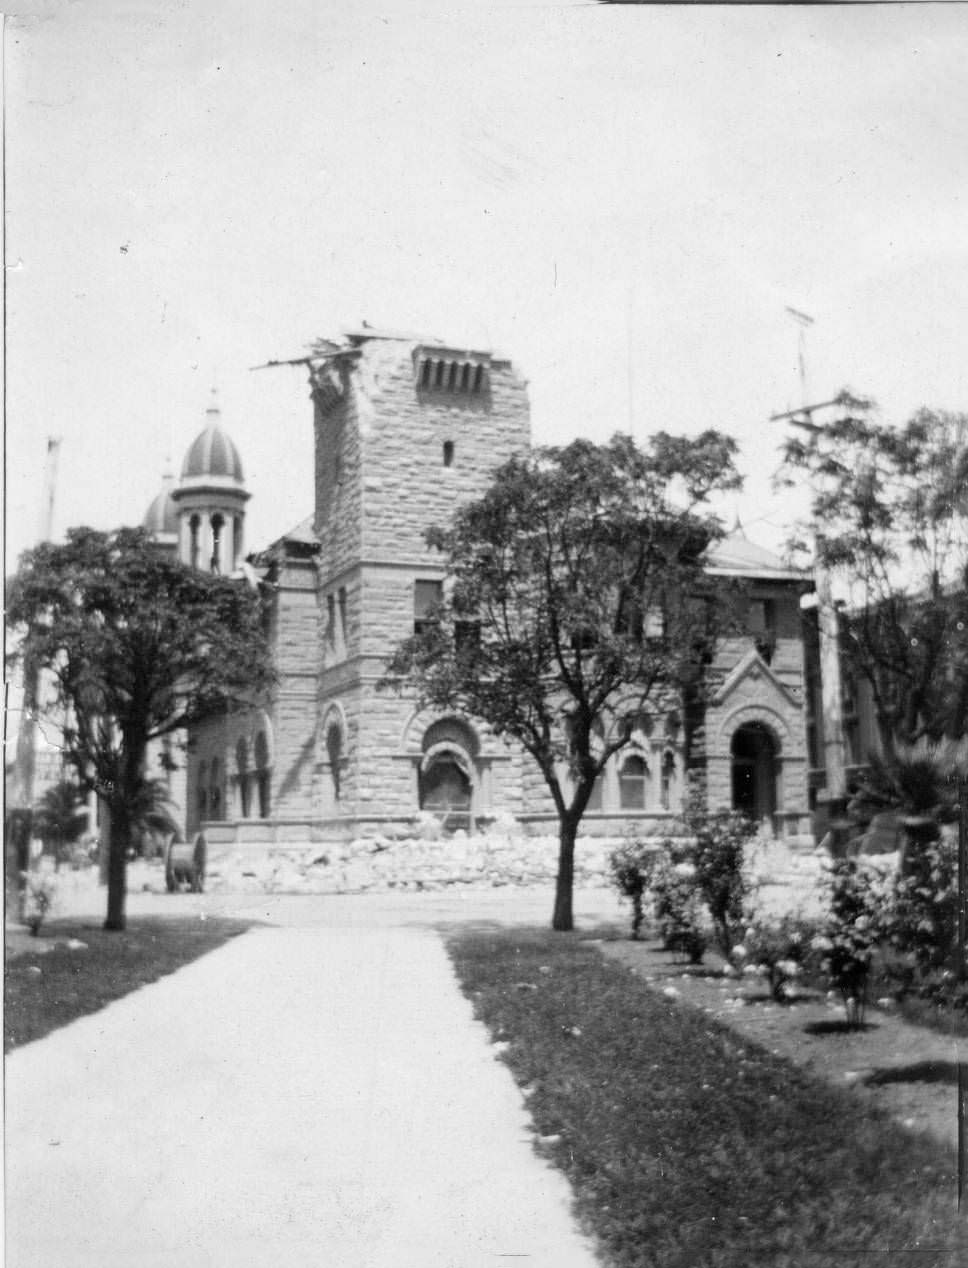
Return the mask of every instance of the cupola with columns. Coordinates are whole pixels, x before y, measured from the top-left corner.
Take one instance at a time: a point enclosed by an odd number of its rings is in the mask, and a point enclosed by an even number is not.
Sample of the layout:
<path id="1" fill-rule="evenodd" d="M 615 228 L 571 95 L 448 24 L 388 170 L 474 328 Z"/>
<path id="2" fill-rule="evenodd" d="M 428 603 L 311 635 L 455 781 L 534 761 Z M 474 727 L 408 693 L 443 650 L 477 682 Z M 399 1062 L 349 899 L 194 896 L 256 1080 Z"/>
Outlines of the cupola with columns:
<path id="1" fill-rule="evenodd" d="M 215 389 L 212 390 L 212 400 L 206 413 L 206 425 L 188 449 L 182 467 L 180 481 L 170 494 L 177 512 L 178 528 L 178 558 L 200 570 L 228 575 L 236 568 L 243 555 L 245 504 L 251 495 L 245 489 L 241 459 L 233 442 L 222 427 Z"/>

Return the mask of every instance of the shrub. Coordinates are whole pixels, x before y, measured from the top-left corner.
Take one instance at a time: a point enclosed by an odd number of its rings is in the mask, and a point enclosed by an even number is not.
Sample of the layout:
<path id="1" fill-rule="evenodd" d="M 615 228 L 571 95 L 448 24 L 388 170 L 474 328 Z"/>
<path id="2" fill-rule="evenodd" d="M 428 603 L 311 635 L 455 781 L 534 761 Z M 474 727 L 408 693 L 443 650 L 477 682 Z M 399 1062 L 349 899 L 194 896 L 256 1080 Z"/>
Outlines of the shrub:
<path id="1" fill-rule="evenodd" d="M 859 866 L 855 859 L 842 859 L 833 861 L 830 870 L 830 907 L 823 931 L 813 942 L 813 947 L 821 953 L 823 966 L 832 988 L 838 990 L 843 1000 L 848 1025 L 858 1027 L 863 1024 L 866 1007 L 869 972 L 878 934 L 878 915 L 884 905 L 884 895 L 875 875 Z"/>
<path id="2" fill-rule="evenodd" d="M 684 810 L 685 822 L 694 839 L 689 856 L 695 867 L 696 885 L 708 909 L 719 948 L 728 957 L 739 938 L 743 922 L 744 906 L 749 890 L 745 857 L 749 846 L 757 832 L 757 826 L 744 815 L 731 811 L 709 813 L 704 806 L 704 794 L 700 784 L 693 780 L 687 793 Z"/>
<path id="3" fill-rule="evenodd" d="M 632 924 L 631 939 L 638 940 L 644 919 L 644 897 L 652 882 L 658 860 L 656 847 L 641 841 L 628 841 L 610 853 L 609 864 L 613 882 L 621 895 L 630 899 L 632 904 Z"/>
<path id="4" fill-rule="evenodd" d="M 747 925 L 742 941 L 734 946 L 731 959 L 745 973 L 760 976 L 767 981 L 772 997 L 778 1002 L 785 1003 L 793 995 L 793 982 L 799 977 L 810 954 L 812 936 L 817 932 L 814 926 L 794 915 L 787 915 L 777 920 L 770 920 L 762 916 L 753 917 Z"/>
<path id="5" fill-rule="evenodd" d="M 22 874 L 24 885 L 22 900 L 22 918 L 33 936 L 37 936 L 43 922 L 53 905 L 56 895 L 56 879 L 50 867 L 42 865 L 48 860 L 42 860 L 40 867 Z"/>
<path id="6" fill-rule="evenodd" d="M 885 930 L 886 942 L 908 959 L 921 978 L 949 964 L 955 951 L 958 923 L 957 848 L 953 841 L 940 836 L 909 845 L 905 852 L 903 871 L 895 879 Z"/>
<path id="7" fill-rule="evenodd" d="M 681 857 L 682 851 L 666 840 L 663 844 L 664 853 L 656 864 L 652 874 L 651 883 L 657 925 L 665 949 L 685 953 L 692 963 L 700 963 L 707 947 L 705 928 L 705 914 L 698 889 L 695 865 L 686 858 Z"/>

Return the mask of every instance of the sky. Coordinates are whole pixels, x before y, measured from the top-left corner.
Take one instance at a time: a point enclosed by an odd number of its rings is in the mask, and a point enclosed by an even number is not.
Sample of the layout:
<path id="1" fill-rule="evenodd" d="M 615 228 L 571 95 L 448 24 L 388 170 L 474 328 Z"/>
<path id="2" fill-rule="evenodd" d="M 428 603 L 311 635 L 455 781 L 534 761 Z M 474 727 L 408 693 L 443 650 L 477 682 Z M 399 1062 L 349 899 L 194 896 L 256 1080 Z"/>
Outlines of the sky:
<path id="1" fill-rule="evenodd" d="M 528 378 L 536 443 L 718 428 L 736 436 L 746 488 L 718 509 L 764 545 L 778 547 L 807 494 L 772 490 L 785 426 L 769 416 L 802 403 L 794 307 L 814 318 L 805 335 L 806 398 L 824 401 L 843 387 L 877 399 L 884 420 L 901 424 L 921 404 L 968 411 L 968 92 L 968 5 L 683 7 L 435 0 L 247 0 L 10 0 L 4 27 L 6 271 L 6 566 L 40 534 L 48 436 L 61 438 L 52 533 L 83 522 L 103 529 L 140 521 L 170 461 L 177 472 L 217 386 L 223 423 L 240 449 L 250 492 L 247 545 L 265 546 L 312 511 L 312 412 L 304 368 L 252 369 L 361 324 L 416 331 L 509 355 Z"/>

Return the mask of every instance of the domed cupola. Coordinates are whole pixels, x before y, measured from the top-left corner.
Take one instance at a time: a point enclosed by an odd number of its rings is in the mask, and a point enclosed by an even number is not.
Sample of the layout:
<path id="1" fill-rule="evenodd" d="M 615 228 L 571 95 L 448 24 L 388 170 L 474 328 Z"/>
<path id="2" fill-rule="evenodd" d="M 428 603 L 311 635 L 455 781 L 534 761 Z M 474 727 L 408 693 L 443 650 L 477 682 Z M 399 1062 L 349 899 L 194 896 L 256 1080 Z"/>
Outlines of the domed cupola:
<path id="1" fill-rule="evenodd" d="M 172 494 L 178 517 L 179 556 L 183 561 L 203 570 L 227 574 L 234 570 L 242 556 L 244 506 L 250 495 L 245 489 L 242 462 L 234 443 L 221 426 L 220 413 L 213 388 L 212 401 L 206 413 L 206 426 L 189 447 L 182 466 L 180 483 Z"/>
<path id="2" fill-rule="evenodd" d="M 208 424 L 191 445 L 184 459 L 181 474 L 182 483 L 199 480 L 229 480 L 239 485 L 245 485 L 241 460 L 235 445 L 220 425 L 220 412 L 214 401 L 206 413 Z"/>
<path id="3" fill-rule="evenodd" d="M 167 548 L 173 551 L 177 548 L 179 527 L 177 506 L 174 499 L 174 477 L 170 469 L 165 472 L 161 489 L 152 501 L 142 521 L 142 526 L 150 532 L 154 541 L 158 546 Z"/>

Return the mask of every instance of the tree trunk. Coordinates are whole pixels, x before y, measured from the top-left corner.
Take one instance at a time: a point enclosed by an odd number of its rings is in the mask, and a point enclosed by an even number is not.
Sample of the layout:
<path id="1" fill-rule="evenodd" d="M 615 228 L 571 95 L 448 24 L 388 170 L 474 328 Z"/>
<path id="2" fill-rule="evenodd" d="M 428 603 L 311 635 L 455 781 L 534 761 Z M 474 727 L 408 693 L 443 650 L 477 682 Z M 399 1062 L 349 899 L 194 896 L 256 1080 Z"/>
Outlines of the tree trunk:
<path id="1" fill-rule="evenodd" d="M 556 931 L 570 932 L 574 929 L 573 914 L 574 852 L 577 828 L 577 824 L 568 816 L 560 819 L 558 869 L 552 927 Z"/>
<path id="2" fill-rule="evenodd" d="M 125 908 L 126 890 L 126 856 L 129 843 L 130 828 L 126 804 L 113 799 L 110 808 L 110 825 L 108 851 L 108 897 L 107 914 L 103 928 L 109 931 L 123 931 L 126 926 Z"/>

